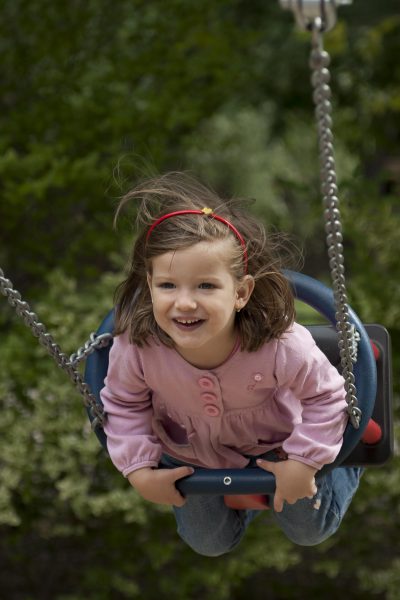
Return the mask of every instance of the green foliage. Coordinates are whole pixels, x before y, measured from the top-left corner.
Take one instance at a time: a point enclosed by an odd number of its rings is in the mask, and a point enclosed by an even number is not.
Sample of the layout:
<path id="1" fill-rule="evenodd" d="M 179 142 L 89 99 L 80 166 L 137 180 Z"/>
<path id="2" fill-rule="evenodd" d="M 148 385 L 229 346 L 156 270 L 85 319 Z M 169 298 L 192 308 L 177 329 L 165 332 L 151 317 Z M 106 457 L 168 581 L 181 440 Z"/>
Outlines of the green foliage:
<path id="1" fill-rule="evenodd" d="M 107 258 L 114 244 L 109 232 L 114 197 L 122 192 L 112 181 L 112 170 L 124 156 L 141 156 L 159 168 L 179 160 L 179 139 L 235 92 L 245 89 L 249 76 L 246 67 L 256 35 L 251 22 L 239 24 L 238 4 L 230 1 L 198 3 L 128 0 L 119 3 L 118 9 L 103 0 L 66 3 L 60 2 L 15 0 L 3 2 L 1 41 L 4 79 L 0 121 L 2 133 L 0 167 L 1 183 L 0 225 L 1 237 L 6 247 L 14 244 L 19 252 L 0 251 L 3 266 L 18 274 L 18 283 L 28 289 L 44 278 L 47 269 L 59 266 L 85 280 L 109 265 Z"/>
<path id="2" fill-rule="evenodd" d="M 199 174 L 224 193 L 256 197 L 255 213 L 267 223 L 296 235 L 305 250 L 305 272 L 328 279 L 320 201 L 316 144 L 309 85 L 308 34 L 294 32 L 292 17 L 281 10 L 277 2 L 230 0 L 200 2 L 124 0 L 114 5 L 101 0 L 63 2 L 4 0 L 1 9 L 2 92 L 0 96 L 0 265 L 22 290 L 63 350 L 72 354 L 111 308 L 114 288 L 121 278 L 132 231 L 111 231 L 115 200 L 141 172 L 185 167 Z M 4 598 L 64 600 L 146 598 L 272 599 L 338 598 L 398 599 L 399 567 L 398 533 L 400 484 L 398 451 L 387 467 L 367 470 L 355 500 L 337 536 L 316 548 L 296 548 L 284 539 L 267 512 L 259 517 L 241 546 L 230 555 L 215 560 L 196 556 L 178 540 L 170 510 L 144 503 L 114 469 L 92 433 L 78 392 L 5 303 L 0 315 L 2 374 L 0 380 L 0 581 Z M 332 57 L 335 144 L 345 232 L 346 264 L 351 303 L 365 321 L 381 322 L 389 328 L 393 344 L 394 374 L 400 369 L 400 265 L 397 254 L 400 226 L 399 197 L 400 73 L 398 65 L 400 23 L 392 0 L 379 4 L 366 0 L 343 9 L 343 18 L 325 40 Z M 398 382 L 395 376 L 395 426 L 398 435 Z M 302 320 L 315 320 L 311 310 L 299 307 Z"/>

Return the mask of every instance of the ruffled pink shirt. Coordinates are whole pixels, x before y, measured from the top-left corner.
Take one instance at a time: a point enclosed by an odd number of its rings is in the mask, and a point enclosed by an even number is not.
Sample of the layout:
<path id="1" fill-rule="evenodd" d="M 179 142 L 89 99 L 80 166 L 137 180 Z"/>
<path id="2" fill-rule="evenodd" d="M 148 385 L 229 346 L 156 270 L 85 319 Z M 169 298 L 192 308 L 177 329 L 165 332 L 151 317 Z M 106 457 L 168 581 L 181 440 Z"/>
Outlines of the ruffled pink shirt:
<path id="1" fill-rule="evenodd" d="M 114 465 L 126 476 L 140 467 L 157 467 L 162 453 L 166 453 L 180 460 L 207 468 L 243 468 L 249 463 L 249 456 L 259 455 L 281 445 L 289 457 L 319 469 L 325 464 L 333 462 L 340 449 L 347 420 L 344 380 L 316 345 L 308 330 L 296 323 L 279 339 L 266 343 L 256 352 L 241 351 L 238 346 L 224 363 L 213 369 L 199 369 L 189 364 L 174 350 L 153 339 L 143 349 L 131 344 L 126 333 L 116 337 L 110 353 L 109 368 L 101 396 L 107 416 L 105 427 L 108 450 Z"/>

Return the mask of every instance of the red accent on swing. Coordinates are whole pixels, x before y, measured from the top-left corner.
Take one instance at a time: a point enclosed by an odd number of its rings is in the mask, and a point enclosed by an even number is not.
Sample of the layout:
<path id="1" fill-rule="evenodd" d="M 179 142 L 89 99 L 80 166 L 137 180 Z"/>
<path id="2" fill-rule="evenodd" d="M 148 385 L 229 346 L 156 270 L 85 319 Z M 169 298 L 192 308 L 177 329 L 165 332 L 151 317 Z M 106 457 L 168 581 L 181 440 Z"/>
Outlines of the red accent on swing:
<path id="1" fill-rule="evenodd" d="M 370 341 L 370 342 L 373 352 L 375 360 L 378 361 L 380 357 L 380 350 L 376 344 L 371 340 Z"/>
<path id="2" fill-rule="evenodd" d="M 224 498 L 225 504 L 230 508 L 238 510 L 245 509 L 251 509 L 262 510 L 269 509 L 269 499 L 267 495 L 250 494 L 248 495 L 245 494 L 241 495 L 225 495 Z"/>
<path id="3" fill-rule="evenodd" d="M 370 419 L 365 430 L 361 439 L 364 444 L 373 445 L 378 443 L 382 438 L 382 430 L 380 426 L 377 422 L 372 419 Z"/>

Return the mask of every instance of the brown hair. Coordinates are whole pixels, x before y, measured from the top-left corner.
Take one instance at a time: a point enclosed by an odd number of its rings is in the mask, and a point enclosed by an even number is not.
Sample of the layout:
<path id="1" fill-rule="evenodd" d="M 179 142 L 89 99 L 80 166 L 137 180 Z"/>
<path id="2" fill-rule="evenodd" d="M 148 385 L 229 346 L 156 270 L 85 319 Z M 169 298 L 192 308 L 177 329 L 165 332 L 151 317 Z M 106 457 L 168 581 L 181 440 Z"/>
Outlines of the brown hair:
<path id="1" fill-rule="evenodd" d="M 232 253 L 229 266 L 232 274 L 239 282 L 245 274 L 242 245 L 227 225 L 207 216 L 192 214 L 178 215 L 167 219 L 156 226 L 146 242 L 146 234 L 151 224 L 161 216 L 175 211 L 208 207 L 234 225 L 243 237 L 246 243 L 248 258 L 248 273 L 254 277 L 255 287 L 247 305 L 235 316 L 243 350 L 256 351 L 265 341 L 280 337 L 292 323 L 295 317 L 294 298 L 289 282 L 282 272 L 284 256 L 288 256 L 283 234 L 267 234 L 263 225 L 242 208 L 247 202 L 237 199 L 223 200 L 214 192 L 189 175 L 181 173 L 170 173 L 143 182 L 125 195 L 117 208 L 115 224 L 122 208 L 131 200 L 139 200 L 136 222 L 139 233 L 134 245 L 128 276 L 117 288 L 115 296 L 116 305 L 115 336 L 129 329 L 130 342 L 142 346 L 151 334 L 169 346 L 173 345 L 171 338 L 159 328 L 154 318 L 146 274 L 151 271 L 151 259 L 167 252 L 186 248 L 202 241 L 213 241 L 219 239 L 232 239 Z"/>

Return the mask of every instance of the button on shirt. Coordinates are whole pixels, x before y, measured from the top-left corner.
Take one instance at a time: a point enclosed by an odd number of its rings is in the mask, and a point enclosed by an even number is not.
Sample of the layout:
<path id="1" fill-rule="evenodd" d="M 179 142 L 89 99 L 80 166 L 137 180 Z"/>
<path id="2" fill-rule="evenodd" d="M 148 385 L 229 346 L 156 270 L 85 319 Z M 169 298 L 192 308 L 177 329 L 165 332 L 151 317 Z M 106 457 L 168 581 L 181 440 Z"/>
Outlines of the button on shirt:
<path id="1" fill-rule="evenodd" d="M 156 467 L 163 452 L 191 464 L 212 468 L 241 468 L 248 464 L 249 458 L 282 445 L 288 456 L 318 469 L 335 459 L 340 449 L 347 420 L 344 381 L 315 343 L 310 333 L 296 322 L 280 339 L 267 342 L 256 352 L 236 350 L 222 365 L 210 370 L 199 369 L 189 364 L 174 350 L 152 339 L 142 349 L 130 343 L 127 332 L 115 338 L 110 354 L 109 367 L 101 397 L 107 416 L 105 427 L 108 451 L 115 465 L 125 476 L 137 469 L 147 466 Z"/>

